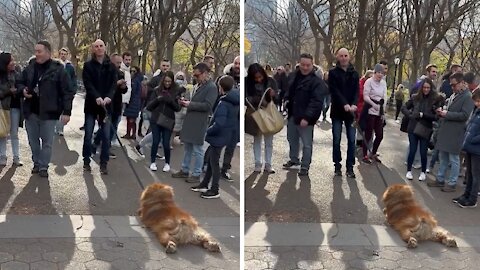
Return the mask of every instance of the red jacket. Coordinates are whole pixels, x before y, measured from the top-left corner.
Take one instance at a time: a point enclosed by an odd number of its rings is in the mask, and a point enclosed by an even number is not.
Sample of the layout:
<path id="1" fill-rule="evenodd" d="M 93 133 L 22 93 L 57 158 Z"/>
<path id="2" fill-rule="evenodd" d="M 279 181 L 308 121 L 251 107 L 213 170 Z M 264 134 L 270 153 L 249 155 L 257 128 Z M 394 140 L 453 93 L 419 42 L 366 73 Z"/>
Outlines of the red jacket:
<path id="1" fill-rule="evenodd" d="M 364 89 L 364 85 L 367 79 L 368 78 L 363 77 L 360 79 L 359 86 L 359 96 L 357 104 L 357 111 L 355 112 L 356 118 L 357 121 L 363 109 L 364 103 L 363 93 Z"/>

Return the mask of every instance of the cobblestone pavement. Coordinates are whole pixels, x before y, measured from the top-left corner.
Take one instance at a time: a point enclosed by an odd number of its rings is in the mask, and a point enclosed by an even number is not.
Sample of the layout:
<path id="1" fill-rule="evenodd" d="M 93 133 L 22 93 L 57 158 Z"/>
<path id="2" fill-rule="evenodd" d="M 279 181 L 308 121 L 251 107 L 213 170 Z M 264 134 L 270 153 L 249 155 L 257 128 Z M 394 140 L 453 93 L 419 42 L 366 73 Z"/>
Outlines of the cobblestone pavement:
<path id="1" fill-rule="evenodd" d="M 383 247 L 379 249 L 374 249 L 370 246 L 357 246 L 359 247 L 345 246 L 297 247 L 247 247 L 245 250 L 245 269 L 251 270 L 270 269 L 330 269 L 334 270 L 349 269 L 450 269 L 479 269 L 480 261 L 479 248 L 467 248 L 449 249 L 435 243 L 421 243 L 418 248 L 412 250 L 405 247 Z"/>

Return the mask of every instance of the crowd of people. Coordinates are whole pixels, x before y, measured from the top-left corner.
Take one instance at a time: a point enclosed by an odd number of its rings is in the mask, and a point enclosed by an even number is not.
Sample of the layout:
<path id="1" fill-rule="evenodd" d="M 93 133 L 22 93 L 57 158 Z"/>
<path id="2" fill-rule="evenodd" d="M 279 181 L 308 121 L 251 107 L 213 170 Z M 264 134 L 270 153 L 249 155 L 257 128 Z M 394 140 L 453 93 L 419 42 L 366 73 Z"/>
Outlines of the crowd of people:
<path id="1" fill-rule="evenodd" d="M 332 158 L 335 176 L 342 176 L 342 161 L 341 144 L 342 130 L 344 126 L 347 142 L 347 149 L 345 166 L 347 178 L 355 178 L 354 168 L 357 148 L 361 149 L 362 156 L 358 158 L 365 164 L 381 163 L 379 149 L 383 140 L 388 100 L 386 76 L 388 72 L 388 63 L 383 60 L 376 64 L 361 77 L 350 61 L 350 54 L 347 48 L 341 48 L 336 53 L 337 64 L 327 72 L 323 72 L 321 67 L 314 65 L 312 55 L 302 54 L 294 70 L 290 71 L 290 65 L 280 66 L 275 69 L 255 63 L 249 66 L 245 80 L 246 100 L 253 105 L 251 110 L 247 109 L 245 120 L 245 131 L 254 137 L 254 148 L 255 172 L 275 173 L 272 162 L 274 134 L 262 134 L 254 120 L 250 115 L 258 105 L 265 107 L 268 102 L 274 101 L 287 119 L 287 138 L 289 145 L 289 159 L 282 167 L 286 169 L 299 168 L 298 175 L 307 177 L 312 159 L 312 149 L 314 128 L 323 113 L 322 121 L 326 121 L 326 112 L 330 111 L 332 130 Z M 465 171 L 465 193 L 452 201 L 463 208 L 476 207 L 480 177 L 480 139 L 478 126 L 480 122 L 480 113 L 478 109 L 480 94 L 478 77 L 472 72 L 463 73 L 463 67 L 454 63 L 442 78 L 441 82 L 437 82 L 438 67 L 432 63 L 425 68 L 425 73 L 408 88 L 401 84 L 395 87 L 395 93 L 390 97 L 396 101 L 394 120 L 400 126 L 400 130 L 407 133 L 409 145 L 405 152 L 406 180 L 414 180 L 412 168 L 420 170 L 418 181 L 425 181 L 429 187 L 440 187 L 443 192 L 453 192 L 457 190 L 457 182 L 463 167 Z M 264 161 L 262 162 L 261 142 L 263 137 L 265 146 Z M 437 162 L 439 166 L 434 178 L 426 175 L 432 173 Z M 303 157 L 299 160 L 300 140 L 303 147 Z M 427 159 L 429 150 L 432 155 L 430 164 Z M 277 71 L 269 75 L 269 69 Z M 269 97 L 262 100 L 263 95 Z"/>
<path id="2" fill-rule="evenodd" d="M 107 49 L 103 40 L 96 40 L 91 46 L 91 57 L 83 66 L 82 78 L 85 91 L 84 114 L 84 124 L 80 129 L 84 131 L 84 140 L 82 152 L 84 171 L 91 172 L 91 160 L 100 146 L 100 174 L 107 175 L 109 159 L 116 157 L 110 146 L 120 146 L 117 135 L 122 116 L 126 118 L 126 134 L 120 138 L 134 141 L 135 148 L 143 157 L 146 144 L 151 144 L 149 170 L 157 171 L 157 157 L 164 160 L 163 172 L 170 172 L 171 153 L 174 137 L 178 135 L 184 147 L 184 155 L 180 171 L 172 173 L 173 178 L 184 178 L 189 183 L 196 183 L 190 190 L 202 193 L 201 198 L 219 198 L 219 178 L 233 181 L 229 172 L 234 151 L 240 140 L 240 93 L 239 89 L 240 71 L 240 56 L 225 68 L 223 75 L 213 79 L 214 56 L 206 55 L 204 60 L 193 67 L 194 90 L 187 90 L 187 79 L 184 72 L 172 73 L 170 60 L 162 59 L 159 70 L 149 80 L 138 66 L 132 66 L 132 54 L 128 52 L 107 54 Z M 24 122 L 32 155 L 33 167 L 31 172 L 48 179 L 48 168 L 51 158 L 54 135 L 64 136 L 64 127 L 70 120 L 73 100 L 78 88 L 75 68 L 68 59 L 69 51 L 64 47 L 57 52 L 60 59 L 54 59 L 51 45 L 46 41 L 39 41 L 35 46 L 35 54 L 23 70 L 19 70 L 12 54 L 1 52 L 0 57 L 0 98 L 2 106 L 0 110 L 0 165 L 7 165 L 6 140 L 11 139 L 14 166 L 22 166 L 19 151 L 18 129 Z M 225 149 L 222 169 L 219 164 L 221 153 Z M 148 122 L 147 134 L 143 136 L 144 122 Z M 157 154 L 161 143 L 164 156 Z M 206 141 L 209 145 L 207 151 L 203 150 Z M 143 138 L 137 143 L 137 136 Z M 191 169 L 192 158 L 195 164 Z M 206 173 L 201 180 L 202 171 Z"/>

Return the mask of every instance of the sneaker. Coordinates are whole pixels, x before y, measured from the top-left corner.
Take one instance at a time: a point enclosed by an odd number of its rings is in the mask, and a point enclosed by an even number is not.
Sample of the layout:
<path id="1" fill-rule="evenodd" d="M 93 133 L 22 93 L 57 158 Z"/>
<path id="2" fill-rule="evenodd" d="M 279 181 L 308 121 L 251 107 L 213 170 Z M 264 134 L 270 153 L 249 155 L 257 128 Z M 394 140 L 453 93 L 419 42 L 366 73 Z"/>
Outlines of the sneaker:
<path id="1" fill-rule="evenodd" d="M 38 166 L 34 166 L 31 171 L 31 174 L 38 174 L 39 172 L 39 167 Z"/>
<path id="2" fill-rule="evenodd" d="M 221 175 L 221 177 L 227 181 L 228 182 L 233 182 L 233 180 L 229 172 L 228 171 L 224 172 L 222 170 Z"/>
<path id="3" fill-rule="evenodd" d="M 342 172 L 340 167 L 336 167 L 334 172 L 335 176 L 342 176 Z"/>
<path id="4" fill-rule="evenodd" d="M 432 187 L 443 187 L 445 186 L 444 182 L 440 182 L 437 180 L 427 180 L 427 186 Z"/>
<path id="5" fill-rule="evenodd" d="M 267 164 L 266 165 L 264 171 L 264 173 L 269 174 L 274 174 L 275 172 L 275 170 L 273 169 L 271 165 Z"/>
<path id="6" fill-rule="evenodd" d="M 108 173 L 107 164 L 101 164 L 100 167 L 100 173 L 103 175 L 107 175 Z"/>
<path id="7" fill-rule="evenodd" d="M 91 167 L 90 164 L 86 163 L 84 163 L 83 168 L 84 171 L 90 172 L 91 171 Z"/>
<path id="8" fill-rule="evenodd" d="M 208 187 L 205 187 L 198 185 L 197 186 L 191 187 L 191 191 L 197 192 L 201 192 L 203 193 L 208 191 Z"/>
<path id="9" fill-rule="evenodd" d="M 421 167 L 421 165 L 419 164 L 414 164 L 411 166 L 415 169 L 420 169 Z"/>
<path id="10" fill-rule="evenodd" d="M 142 157 L 144 157 L 144 154 L 142 149 L 140 145 L 136 145 L 135 148 L 138 154 Z"/>
<path id="11" fill-rule="evenodd" d="M 160 154 L 157 153 L 156 158 L 161 160 L 165 160 L 165 157 L 160 155 Z"/>
<path id="12" fill-rule="evenodd" d="M 456 190 L 456 186 L 451 185 L 447 185 L 443 187 L 442 186 L 441 191 L 446 192 L 455 192 Z"/>
<path id="13" fill-rule="evenodd" d="M 48 172 L 47 170 L 39 170 L 39 176 L 43 178 L 47 178 L 49 177 Z"/>
<path id="14" fill-rule="evenodd" d="M 0 166 L 6 166 L 7 164 L 7 157 L 4 157 L 0 158 Z"/>
<path id="15" fill-rule="evenodd" d="M 14 158 L 13 161 L 13 165 L 19 167 L 23 166 L 23 162 L 22 164 L 19 158 Z"/>
<path id="16" fill-rule="evenodd" d="M 458 203 L 457 203 L 459 207 L 464 208 L 475 208 L 477 206 L 477 202 L 473 202 L 469 200 L 460 200 L 462 201 L 458 201 Z"/>
<path id="17" fill-rule="evenodd" d="M 111 153 L 110 151 L 109 156 L 111 159 L 115 159 L 118 157 L 112 152 Z"/>
<path id="18" fill-rule="evenodd" d="M 413 180 L 413 176 L 411 171 L 408 171 L 406 175 L 406 178 L 409 180 Z"/>
<path id="19" fill-rule="evenodd" d="M 290 160 L 287 163 L 283 164 L 283 167 L 286 169 L 290 169 L 290 168 L 299 166 L 300 164 L 296 162 L 294 162 Z"/>
<path id="20" fill-rule="evenodd" d="M 201 194 L 201 198 L 208 199 L 212 199 L 219 198 L 220 196 L 218 190 L 217 192 L 211 191 L 213 190 L 209 190 Z"/>
<path id="21" fill-rule="evenodd" d="M 378 163 L 382 163 L 380 159 L 379 160 L 379 155 L 377 154 L 373 155 L 370 157 L 370 158 L 374 161 Z"/>
<path id="22" fill-rule="evenodd" d="M 64 132 L 63 131 L 59 131 L 58 134 L 58 135 L 63 137 L 64 136 Z"/>
<path id="23" fill-rule="evenodd" d="M 256 164 L 254 170 L 254 172 L 261 172 L 262 168 L 262 164 Z"/>
<path id="24" fill-rule="evenodd" d="M 395 123 L 400 124 L 401 123 L 400 120 L 395 120 Z"/>
<path id="25" fill-rule="evenodd" d="M 298 176 L 308 176 L 309 172 L 308 169 L 302 168 L 301 168 L 298 173 Z"/>
<path id="26" fill-rule="evenodd" d="M 466 198 L 463 194 L 460 196 L 452 199 L 453 204 L 454 203 L 459 203 L 457 202 L 462 201 L 466 200 Z"/>
<path id="27" fill-rule="evenodd" d="M 365 163 L 368 164 L 372 164 L 372 160 L 366 156 L 361 160 Z"/>
<path id="28" fill-rule="evenodd" d="M 172 177 L 175 178 L 187 178 L 189 177 L 189 173 L 186 173 L 181 170 L 175 173 L 172 173 Z"/>
<path id="29" fill-rule="evenodd" d="M 157 171 L 157 169 L 158 169 L 156 164 L 155 163 L 151 163 L 150 168 L 151 171 Z"/>
<path id="30" fill-rule="evenodd" d="M 165 172 L 169 172 L 170 170 L 171 169 L 169 164 L 167 162 L 164 166 L 162 171 Z"/>
<path id="31" fill-rule="evenodd" d="M 354 174 L 353 170 L 347 170 L 346 174 L 347 178 L 350 178 L 355 179 L 356 177 L 355 172 Z"/>
<path id="32" fill-rule="evenodd" d="M 428 168 L 427 167 L 426 172 L 428 175 L 431 171 L 432 170 L 434 169 L 432 168 L 433 169 L 429 168 Z"/>
<path id="33" fill-rule="evenodd" d="M 199 183 L 200 181 L 200 175 L 196 176 L 192 176 L 194 175 L 191 176 L 186 179 L 185 178 L 185 182 L 190 183 Z"/>
<path id="34" fill-rule="evenodd" d="M 426 179 L 426 174 L 423 172 L 422 172 L 419 177 L 419 181 L 425 181 Z"/>

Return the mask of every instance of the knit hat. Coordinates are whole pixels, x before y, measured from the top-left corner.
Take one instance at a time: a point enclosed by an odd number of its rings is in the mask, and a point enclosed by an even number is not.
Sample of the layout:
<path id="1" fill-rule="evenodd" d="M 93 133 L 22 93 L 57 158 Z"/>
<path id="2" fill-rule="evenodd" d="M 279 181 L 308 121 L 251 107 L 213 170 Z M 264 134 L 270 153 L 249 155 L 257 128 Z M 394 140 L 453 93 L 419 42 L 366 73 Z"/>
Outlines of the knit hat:
<path id="1" fill-rule="evenodd" d="M 377 73 L 381 72 L 382 74 L 384 71 L 384 67 L 380 64 L 376 64 L 374 68 L 374 72 Z"/>

